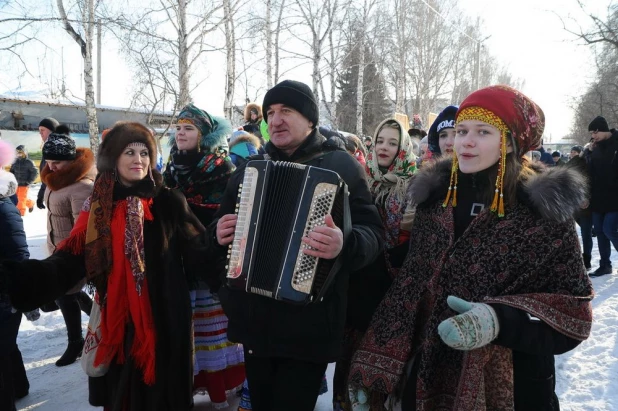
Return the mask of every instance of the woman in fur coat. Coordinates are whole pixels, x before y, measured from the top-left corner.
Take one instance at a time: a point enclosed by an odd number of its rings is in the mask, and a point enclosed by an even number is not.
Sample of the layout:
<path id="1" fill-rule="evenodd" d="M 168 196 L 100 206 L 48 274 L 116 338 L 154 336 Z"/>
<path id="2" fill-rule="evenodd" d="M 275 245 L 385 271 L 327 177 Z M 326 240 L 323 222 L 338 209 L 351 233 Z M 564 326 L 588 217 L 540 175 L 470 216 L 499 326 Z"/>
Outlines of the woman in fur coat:
<path id="1" fill-rule="evenodd" d="M 42 150 L 46 163 L 41 173 L 41 178 L 46 187 L 44 198 L 48 213 L 47 220 L 47 248 L 50 255 L 54 253 L 58 245 L 69 236 L 74 225 L 78 218 L 83 205 L 92 192 L 96 170 L 92 151 L 87 148 L 76 148 L 75 141 L 66 135 L 51 133 L 45 143 Z M 92 304 L 90 297 L 84 291 L 80 291 L 59 297 L 56 302 L 62 313 L 67 328 L 68 346 L 64 353 L 56 362 L 56 366 L 65 366 L 73 363 L 81 354 L 84 341 L 82 333 L 81 310 L 90 315 Z"/>
<path id="2" fill-rule="evenodd" d="M 455 156 L 423 169 L 412 180 L 409 187 L 409 198 L 417 205 L 409 253 L 400 272 L 376 312 L 353 361 L 350 376 L 355 409 L 368 410 L 365 398 L 372 390 L 388 394 L 393 401 L 401 400 L 402 410 L 559 410 L 558 400 L 554 392 L 555 380 L 554 356 L 573 349 L 589 336 L 592 320 L 591 302 L 593 291 L 582 260 L 580 247 L 572 216 L 587 199 L 584 176 L 573 170 L 558 167 L 547 171 L 533 168 L 523 156 L 528 150 L 539 145 L 544 126 L 543 112 L 535 103 L 521 93 L 507 86 L 493 86 L 473 92 L 461 105 L 456 116 Z"/>
<path id="3" fill-rule="evenodd" d="M 343 354 L 335 369 L 334 382 L 333 407 L 335 411 L 351 411 L 351 405 L 349 400 L 347 380 L 351 359 L 358 346 L 375 310 L 387 291 L 402 264 L 409 246 L 410 232 L 414 216 L 414 209 L 408 206 L 406 191 L 409 180 L 416 171 L 416 157 L 413 152 L 411 139 L 400 122 L 392 117 L 381 122 L 376 129 L 372 146 L 367 158 L 366 169 L 368 184 L 385 229 L 385 249 L 383 255 L 371 264 L 359 271 L 351 274 L 348 295 L 348 302 Z M 379 392 L 367 400 L 373 411 L 382 410 L 385 397 Z"/>
<path id="4" fill-rule="evenodd" d="M 226 186 L 234 167 L 228 154 L 227 136 L 232 128 L 225 119 L 212 116 L 191 104 L 182 109 L 178 117 L 175 136 L 171 142 L 172 146 L 169 162 L 164 173 L 165 183 L 168 187 L 178 189 L 186 198 L 190 208 L 204 226 L 208 226 L 219 207 Z M 190 284 L 193 313 L 194 342 L 195 352 L 194 387 L 197 392 L 207 392 L 216 408 L 224 408 L 228 406 L 226 392 L 241 385 L 245 379 L 244 365 L 244 354 L 242 346 L 227 341 L 227 318 L 213 290 L 203 282 Z"/>
<path id="5" fill-rule="evenodd" d="M 164 187 L 162 177 L 156 170 L 156 144 L 149 130 L 139 123 L 122 122 L 115 125 L 100 146 L 97 163 L 99 173 L 91 197 L 86 201 L 70 237 L 58 245 L 56 253 L 46 259 L 0 265 L 0 290 L 8 290 L 11 302 L 17 308 L 30 308 L 61 295 L 85 277 L 96 291 L 101 307 L 101 339 L 96 352 L 95 363 L 109 366 L 104 376 L 88 378 L 90 405 L 105 407 L 105 411 L 183 411 L 193 408 L 193 357 L 191 307 L 189 284 L 203 274 L 206 261 L 204 228 L 190 210 L 185 199 L 179 192 Z"/>

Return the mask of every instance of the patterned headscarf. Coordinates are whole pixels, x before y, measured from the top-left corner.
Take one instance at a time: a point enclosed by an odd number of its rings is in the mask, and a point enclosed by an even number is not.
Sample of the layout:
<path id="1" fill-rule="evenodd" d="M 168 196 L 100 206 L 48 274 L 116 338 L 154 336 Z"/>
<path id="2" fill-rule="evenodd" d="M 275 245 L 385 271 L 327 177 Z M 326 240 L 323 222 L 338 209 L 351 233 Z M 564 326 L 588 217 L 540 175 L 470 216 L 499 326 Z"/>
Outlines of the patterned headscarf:
<path id="1" fill-rule="evenodd" d="M 225 119 L 215 117 L 191 104 L 182 109 L 178 117 L 178 123 L 188 122 L 197 127 L 200 133 L 199 147 L 193 151 L 179 151 L 173 136 L 169 142 L 172 146 L 168 163 L 166 169 L 163 174 L 165 183 L 168 187 L 179 189 L 185 196 L 189 204 L 199 207 L 216 209 L 220 203 L 226 183 L 234 169 L 230 158 L 227 137 L 231 132 L 231 124 Z"/>
<path id="2" fill-rule="evenodd" d="M 523 155 L 540 144 L 545 124 L 544 114 L 540 107 L 524 94 L 506 85 L 496 85 L 475 91 L 466 98 L 459 107 L 456 118 L 456 124 L 466 120 L 479 120 L 495 127 L 500 131 L 501 145 L 501 153 L 498 161 L 499 167 L 494 198 L 491 207 L 491 211 L 497 212 L 500 217 L 504 217 L 503 183 L 507 150 L 507 143 L 510 139 L 516 145 L 512 148 L 519 158 L 523 158 Z M 449 201 L 453 201 L 451 206 L 456 207 L 458 161 L 456 155 L 453 160 L 451 179 L 447 195 L 443 205 L 447 206 Z"/>
<path id="3" fill-rule="evenodd" d="M 370 190 L 381 213 L 386 227 L 387 247 L 391 248 L 396 245 L 402 219 L 406 204 L 406 192 L 408 180 L 416 170 L 416 157 L 413 152 L 413 147 L 409 136 L 400 122 L 393 118 L 389 118 L 379 123 L 373 138 L 373 146 L 368 155 L 366 166 L 367 178 Z M 399 150 L 393 162 L 385 172 L 379 169 L 375 148 L 378 135 L 386 125 L 397 125 L 399 133 Z"/>

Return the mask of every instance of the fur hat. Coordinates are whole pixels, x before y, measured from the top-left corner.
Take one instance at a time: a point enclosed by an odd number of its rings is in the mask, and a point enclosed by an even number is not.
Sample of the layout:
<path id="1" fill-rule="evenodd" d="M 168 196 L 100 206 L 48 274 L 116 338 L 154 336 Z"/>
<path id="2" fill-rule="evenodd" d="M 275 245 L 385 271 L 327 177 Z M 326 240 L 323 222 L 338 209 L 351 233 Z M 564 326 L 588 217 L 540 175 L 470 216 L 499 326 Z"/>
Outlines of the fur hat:
<path id="1" fill-rule="evenodd" d="M 44 127 L 48 129 L 53 132 L 57 131 L 56 130 L 56 127 L 58 127 L 59 123 L 56 119 L 49 117 L 42 119 L 39 124 L 39 127 Z"/>
<path id="2" fill-rule="evenodd" d="M 197 127 L 200 132 L 200 138 L 199 147 L 201 151 L 210 152 L 215 152 L 218 148 L 228 149 L 227 138 L 232 129 L 230 122 L 223 118 L 212 116 L 205 111 L 190 103 L 182 109 L 178 116 L 178 122 L 188 122 Z M 170 137 L 170 145 L 175 146 L 175 136 Z"/>
<path id="3" fill-rule="evenodd" d="M 580 155 L 583 150 L 583 147 L 579 145 L 576 145 L 571 148 L 571 151 L 575 151 L 576 152 Z"/>
<path id="4" fill-rule="evenodd" d="M 255 112 L 256 115 L 258 120 L 261 120 L 262 116 L 262 110 L 260 105 L 256 103 L 250 103 L 245 107 L 244 114 L 244 120 L 247 122 L 251 121 L 251 113 Z"/>
<path id="5" fill-rule="evenodd" d="M 451 128 L 455 128 L 455 117 L 459 106 L 452 105 L 447 107 L 438 115 L 433 123 L 430 128 L 428 134 L 428 142 L 429 150 L 433 153 L 437 154 L 441 154 L 441 151 L 439 147 L 439 133 L 444 129 Z"/>
<path id="6" fill-rule="evenodd" d="M 136 122 L 117 122 L 107 134 L 99 148 L 97 160 L 97 168 L 100 173 L 107 171 L 115 171 L 117 160 L 127 146 L 132 143 L 143 143 L 147 147 L 150 161 L 150 168 L 156 169 L 156 162 L 157 152 L 156 143 L 149 129 L 140 123 Z"/>
<path id="7" fill-rule="evenodd" d="M 317 127 L 319 119 L 319 109 L 314 95 L 309 86 L 301 82 L 290 80 L 286 80 L 277 84 L 266 93 L 262 105 L 264 113 L 267 113 L 271 105 L 276 104 L 283 104 L 294 109 L 300 113 L 313 124 L 313 128 Z M 267 114 L 263 119 L 268 122 Z"/>
<path id="8" fill-rule="evenodd" d="M 596 118 L 592 120 L 588 127 L 588 131 L 593 131 L 608 132 L 610 131 L 608 123 L 605 118 L 601 116 L 597 116 Z"/>
<path id="9" fill-rule="evenodd" d="M 10 143 L 4 140 L 0 140 L 0 169 L 1 169 L 10 165 L 14 162 L 16 155 L 16 151 Z"/>
<path id="10" fill-rule="evenodd" d="M 74 160 L 76 157 L 76 145 L 74 140 L 68 136 L 61 134 L 51 133 L 42 148 L 42 153 L 45 160 L 56 160 L 60 161 L 69 160 Z"/>

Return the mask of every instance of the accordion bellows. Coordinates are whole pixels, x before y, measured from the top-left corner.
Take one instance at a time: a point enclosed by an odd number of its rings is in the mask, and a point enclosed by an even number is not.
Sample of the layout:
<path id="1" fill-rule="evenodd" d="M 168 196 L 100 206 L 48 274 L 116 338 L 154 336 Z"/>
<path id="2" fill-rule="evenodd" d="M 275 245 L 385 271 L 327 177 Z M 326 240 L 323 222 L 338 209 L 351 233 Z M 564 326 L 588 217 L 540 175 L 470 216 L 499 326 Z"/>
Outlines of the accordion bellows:
<path id="1" fill-rule="evenodd" d="M 247 162 L 243 181 L 240 186 L 236 212 L 238 216 L 234 239 L 228 251 L 227 280 L 230 287 L 271 298 L 294 303 L 304 303 L 320 301 L 337 271 L 334 266 L 335 260 L 325 260 L 304 254 L 303 250 L 308 247 L 301 239 L 317 226 L 323 225 L 325 216 L 331 214 L 336 225 L 341 228 L 345 220 L 345 213 L 349 213 L 347 205 L 347 187 L 338 174 L 332 171 L 296 163 L 259 160 Z"/>

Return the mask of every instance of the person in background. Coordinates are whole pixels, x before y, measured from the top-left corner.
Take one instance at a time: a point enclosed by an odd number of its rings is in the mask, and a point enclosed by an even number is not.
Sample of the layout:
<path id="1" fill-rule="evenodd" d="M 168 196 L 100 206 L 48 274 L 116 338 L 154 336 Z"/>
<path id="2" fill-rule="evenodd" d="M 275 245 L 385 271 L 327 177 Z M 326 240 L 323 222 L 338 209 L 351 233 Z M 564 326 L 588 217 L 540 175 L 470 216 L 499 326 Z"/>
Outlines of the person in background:
<path id="1" fill-rule="evenodd" d="M 262 109 L 260 105 L 256 103 L 250 103 L 245 107 L 244 116 L 245 123 L 242 129 L 247 132 L 255 135 L 262 140 L 260 142 L 261 145 L 265 144 L 265 142 L 262 138 L 261 129 L 260 125 L 262 121 L 263 117 L 262 113 Z"/>
<path id="2" fill-rule="evenodd" d="M 539 151 L 541 155 L 540 157 L 540 161 L 546 165 L 546 166 L 551 167 L 555 166 L 555 164 L 552 156 L 551 153 L 552 152 L 550 148 L 545 149 L 543 145 L 543 142 L 541 140 L 541 145 L 535 151 Z"/>
<path id="3" fill-rule="evenodd" d="M 233 164 L 237 167 L 247 161 L 249 157 L 257 155 L 261 147 L 260 139 L 254 135 L 241 130 L 237 130 L 231 134 L 229 141 L 230 158 Z"/>
<path id="4" fill-rule="evenodd" d="M 178 115 L 175 135 L 171 140 L 170 160 L 163 175 L 166 186 L 180 191 L 185 197 L 189 207 L 203 226 L 208 226 L 219 208 L 228 181 L 235 167 L 228 155 L 228 144 L 226 138 L 232 127 L 226 119 L 212 116 L 191 103 L 182 109 Z M 216 289 L 211 289 L 205 281 L 190 282 L 190 296 L 193 312 L 193 338 L 195 357 L 193 385 L 196 392 L 207 393 L 215 407 L 224 408 L 228 406 L 226 392 L 240 386 L 245 379 L 243 347 L 231 342 L 227 339 L 227 326 L 228 320 L 216 295 Z M 209 260 L 208 265 L 211 273 L 215 273 L 215 263 Z"/>
<path id="5" fill-rule="evenodd" d="M 416 157 L 413 152 L 411 139 L 400 122 L 392 117 L 381 122 L 376 129 L 374 136 L 374 150 L 369 153 L 366 167 L 367 179 L 374 203 L 380 215 L 385 231 L 385 242 L 384 251 L 375 261 L 358 271 L 351 273 L 348 292 L 348 302 L 342 356 L 337 362 L 334 378 L 333 407 L 334 411 L 352 411 L 348 393 L 348 376 L 351 360 L 363 336 L 378 305 L 386 293 L 402 264 L 408 249 L 414 215 L 414 206 L 409 206 L 406 196 L 407 185 L 416 170 Z M 385 396 L 376 392 L 367 401 L 372 411 L 384 410 Z"/>
<path id="6" fill-rule="evenodd" d="M 593 225 L 597 238 L 600 257 L 600 267 L 589 275 L 596 277 L 613 273 L 610 257 L 612 245 L 618 252 L 618 130 L 610 129 L 605 117 L 599 116 L 592 120 L 588 127 L 594 146 L 590 156 L 589 168 L 591 183 L 591 191 L 590 208 L 592 212 Z"/>
<path id="7" fill-rule="evenodd" d="M 365 136 L 363 140 L 365 147 L 365 151 L 369 153 L 372 148 L 373 142 L 373 138 L 370 136 Z"/>
<path id="8" fill-rule="evenodd" d="M 453 105 L 452 105 L 445 108 L 436 118 L 429 130 L 428 135 L 428 143 L 429 151 L 431 151 L 431 158 L 436 159 L 441 156 L 452 156 L 454 153 L 455 127 L 455 117 L 458 107 Z"/>
<path id="9" fill-rule="evenodd" d="M 564 166 L 548 169 L 531 166 L 524 156 L 533 147 L 538 146 L 544 129 L 544 113 L 534 102 L 517 90 L 502 85 L 478 89 L 463 100 L 456 115 L 455 156 L 436 162 L 435 166 L 422 169 L 411 181 L 407 194 L 417 207 L 408 255 L 399 273 L 376 312 L 353 361 L 350 375 L 352 396 L 359 407 L 372 389 L 391 396 L 392 402 L 401 399 L 401 410 L 560 410 L 555 388 L 556 373 L 553 356 L 570 351 L 589 337 L 592 325 L 592 285 L 584 267 L 573 215 L 587 199 L 584 176 Z"/>
<path id="10" fill-rule="evenodd" d="M 64 240 L 68 238 L 80 214 L 83 204 L 91 194 L 96 173 L 93 152 L 88 148 L 76 148 L 75 141 L 67 135 L 51 133 L 43 146 L 43 156 L 46 160 L 46 164 L 41 173 L 41 179 L 46 185 L 44 200 L 47 207 L 47 250 L 50 255 L 56 252 L 57 248 Z M 55 302 L 60 309 L 66 325 L 68 345 L 64 353 L 56 362 L 57 367 L 66 366 L 76 361 L 81 355 L 84 342 L 82 330 L 81 310 L 89 316 L 92 306 L 92 300 L 83 290 L 60 296 Z"/>
<path id="11" fill-rule="evenodd" d="M 569 159 L 579 158 L 581 155 L 583 151 L 583 147 L 579 145 L 576 145 L 572 147 L 569 154 Z"/>
<path id="12" fill-rule="evenodd" d="M 426 136 L 421 139 L 419 146 L 419 166 L 423 161 L 431 159 L 431 151 L 429 150 L 428 143 L 428 136 Z"/>
<path id="13" fill-rule="evenodd" d="M 59 125 L 59 123 L 56 119 L 49 117 L 42 119 L 39 124 L 38 128 L 43 144 L 46 142 L 49 135 L 54 132 Z M 43 197 L 45 192 L 45 184 L 42 182 L 37 195 L 37 199 L 36 204 L 39 209 L 45 209 L 44 201 Z M 45 165 L 45 159 L 43 156 L 39 165 L 39 173 L 41 173 Z"/>
<path id="14" fill-rule="evenodd" d="M 552 158 L 555 166 L 561 166 L 566 164 L 566 163 L 562 158 L 562 156 L 560 152 L 558 151 L 554 151 L 552 154 Z"/>
<path id="15" fill-rule="evenodd" d="M 0 291 L 0 410 L 16 411 L 15 401 L 28 395 L 30 385 L 25 370 L 21 353 L 17 344 L 17 337 L 22 317 L 20 312 L 14 310 L 7 294 Z M 21 261 L 29 259 L 29 253 L 21 215 L 10 199 L 16 192 L 18 184 L 13 174 L 4 170 L 4 167 L 11 164 L 15 155 L 14 148 L 7 142 L 0 140 L 0 264 L 4 261 Z"/>
<path id="16" fill-rule="evenodd" d="M 26 214 L 26 210 L 32 212 L 35 204 L 34 201 L 28 198 L 28 194 L 29 186 L 34 182 L 38 175 L 38 171 L 35 165 L 28 157 L 28 153 L 23 145 L 16 146 L 16 161 L 11 165 L 10 172 L 14 174 L 18 184 L 17 192 L 18 200 L 17 207 L 22 217 Z"/>
<path id="17" fill-rule="evenodd" d="M 355 150 L 351 153 L 364 168 L 366 164 L 366 155 L 365 148 L 359 138 L 355 135 L 351 134 L 346 137 L 351 144 L 349 144 L 350 148 Z"/>
<path id="18" fill-rule="evenodd" d="M 582 205 L 580 210 L 576 213 L 575 218 L 576 223 L 580 226 L 580 232 L 582 241 L 584 266 L 587 270 L 591 270 L 591 255 L 593 246 L 592 231 L 593 225 L 592 214 L 589 201 Z M 571 156 L 570 160 L 566 163 L 567 167 L 572 168 L 576 170 L 586 177 L 586 188 L 590 193 L 591 184 L 589 171 L 590 153 L 590 149 L 582 150 L 582 146 L 574 146 L 571 150 L 571 155 L 575 152 L 580 154 L 576 156 Z"/>

